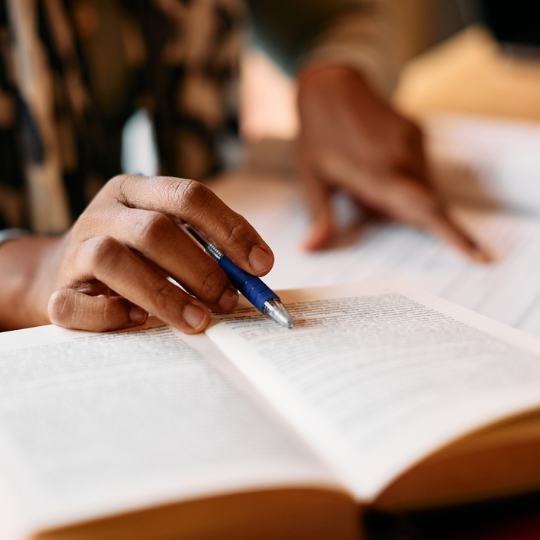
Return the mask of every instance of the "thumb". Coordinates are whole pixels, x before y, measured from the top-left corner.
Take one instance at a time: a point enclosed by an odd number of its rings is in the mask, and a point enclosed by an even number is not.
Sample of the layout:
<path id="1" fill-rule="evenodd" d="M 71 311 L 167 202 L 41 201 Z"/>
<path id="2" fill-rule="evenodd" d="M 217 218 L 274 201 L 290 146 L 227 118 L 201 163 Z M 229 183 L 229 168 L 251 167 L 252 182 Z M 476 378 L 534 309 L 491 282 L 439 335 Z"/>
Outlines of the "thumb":
<path id="1" fill-rule="evenodd" d="M 485 250 L 481 248 L 471 236 L 454 221 L 447 211 L 446 207 L 433 190 L 411 178 L 404 176 L 393 176 L 391 184 L 392 188 L 386 202 L 391 215 L 401 221 L 412 225 L 421 227 L 429 231 L 473 261 L 485 263 L 492 260 L 491 255 Z"/>
<path id="2" fill-rule="evenodd" d="M 96 296 L 90 296 L 72 289 L 65 289 L 54 292 L 51 296 L 48 305 L 48 313 L 52 323 L 68 328 L 99 332 L 136 326 L 145 322 L 148 315 L 146 311 L 123 298 L 118 296 L 108 297 L 104 295 Z"/>
<path id="3" fill-rule="evenodd" d="M 302 244 L 303 248 L 309 251 L 313 251 L 323 249 L 329 245 L 335 236 L 336 228 L 333 206 L 332 205 L 332 189 L 306 166 L 300 168 L 300 183 L 304 200 L 311 218 L 311 226 L 309 231 L 305 237 Z"/>

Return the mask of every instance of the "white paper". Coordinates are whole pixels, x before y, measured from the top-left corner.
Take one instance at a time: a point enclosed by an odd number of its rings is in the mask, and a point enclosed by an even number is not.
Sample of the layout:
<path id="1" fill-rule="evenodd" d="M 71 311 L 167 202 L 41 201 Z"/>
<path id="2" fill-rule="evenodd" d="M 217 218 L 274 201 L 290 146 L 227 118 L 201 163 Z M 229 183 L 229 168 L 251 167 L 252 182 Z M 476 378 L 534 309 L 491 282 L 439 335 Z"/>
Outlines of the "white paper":
<path id="1" fill-rule="evenodd" d="M 53 327 L 22 331 L 0 337 L 0 482 L 26 512 L 28 531 L 165 502 L 262 486 L 287 485 L 316 485 L 330 481 L 330 477 L 300 441 L 284 428 L 268 408 L 246 391 L 233 376 L 226 375 L 226 358 L 203 336 L 184 337 L 163 325 L 140 330 L 104 334 L 58 331 Z M 0 520 L 0 538 L 11 540 L 1 529 L 7 525 Z M 46 335 L 45 344 L 39 344 L 39 335 Z"/>
<path id="2" fill-rule="evenodd" d="M 436 449 L 488 422 L 537 406 L 540 393 L 540 340 L 443 301 L 406 284 L 372 284 L 308 290 L 281 291 L 282 299 L 295 317 L 297 325 L 293 330 L 283 329 L 261 317 L 253 319 L 252 308 L 220 317 L 225 324 L 216 325 L 207 332 L 271 402 L 324 457 L 361 501 L 372 499 L 398 474 Z"/>

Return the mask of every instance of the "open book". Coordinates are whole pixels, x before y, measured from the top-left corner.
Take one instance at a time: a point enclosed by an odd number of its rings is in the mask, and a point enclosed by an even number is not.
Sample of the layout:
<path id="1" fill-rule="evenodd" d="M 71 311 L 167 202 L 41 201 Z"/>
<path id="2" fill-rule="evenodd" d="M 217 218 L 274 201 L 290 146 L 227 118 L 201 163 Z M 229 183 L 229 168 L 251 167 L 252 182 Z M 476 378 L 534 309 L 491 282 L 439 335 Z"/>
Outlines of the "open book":
<path id="1" fill-rule="evenodd" d="M 282 329 L 244 304 L 233 313 L 215 318 L 205 335 L 185 336 L 155 320 L 129 331 L 100 334 L 70 331 L 52 326 L 7 333 L 0 336 L 0 535 L 3 540 L 52 539 L 225 539 L 270 538 L 351 539 L 361 537 L 361 509 L 370 506 L 395 509 L 425 507 L 521 492 L 540 487 L 540 431 L 537 408 L 540 404 L 540 339 L 444 301 L 403 282 L 383 282 L 353 286 L 285 291 L 280 295 L 298 322 L 295 330 Z"/>

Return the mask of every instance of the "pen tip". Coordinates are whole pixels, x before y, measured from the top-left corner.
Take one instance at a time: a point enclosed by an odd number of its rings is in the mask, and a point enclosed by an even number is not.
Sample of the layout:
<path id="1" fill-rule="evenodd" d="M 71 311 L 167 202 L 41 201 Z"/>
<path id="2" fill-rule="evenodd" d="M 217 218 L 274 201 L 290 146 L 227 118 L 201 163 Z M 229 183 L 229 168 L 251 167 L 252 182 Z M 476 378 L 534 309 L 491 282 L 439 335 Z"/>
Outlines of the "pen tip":
<path id="1" fill-rule="evenodd" d="M 275 322 L 288 329 L 292 329 L 295 325 L 294 320 L 290 314 L 278 298 L 273 298 L 265 302 L 264 306 L 264 310 L 265 314 Z"/>

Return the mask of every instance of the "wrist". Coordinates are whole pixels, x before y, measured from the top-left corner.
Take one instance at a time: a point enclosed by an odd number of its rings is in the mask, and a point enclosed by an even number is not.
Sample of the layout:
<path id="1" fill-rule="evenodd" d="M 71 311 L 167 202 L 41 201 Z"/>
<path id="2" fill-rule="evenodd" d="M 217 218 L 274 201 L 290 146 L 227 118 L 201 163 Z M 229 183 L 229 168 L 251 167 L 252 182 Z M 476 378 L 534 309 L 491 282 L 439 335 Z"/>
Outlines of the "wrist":
<path id="1" fill-rule="evenodd" d="M 50 323 L 47 311 L 48 300 L 54 289 L 54 280 L 52 276 L 56 275 L 56 268 L 58 263 L 57 250 L 61 242 L 61 238 L 26 236 L 7 241 L 0 246 L 0 275 L 3 285 L 0 291 L 0 328 L 4 330 L 10 330 L 42 325 Z"/>

